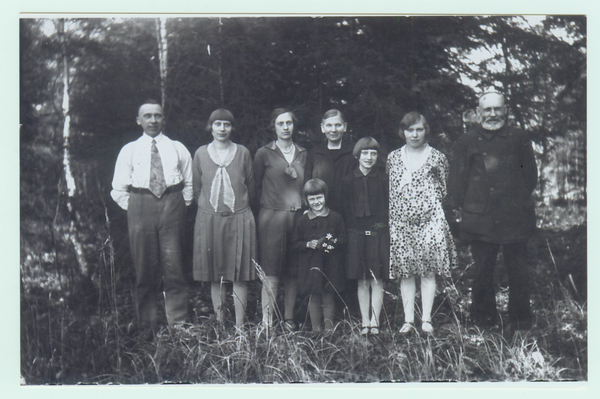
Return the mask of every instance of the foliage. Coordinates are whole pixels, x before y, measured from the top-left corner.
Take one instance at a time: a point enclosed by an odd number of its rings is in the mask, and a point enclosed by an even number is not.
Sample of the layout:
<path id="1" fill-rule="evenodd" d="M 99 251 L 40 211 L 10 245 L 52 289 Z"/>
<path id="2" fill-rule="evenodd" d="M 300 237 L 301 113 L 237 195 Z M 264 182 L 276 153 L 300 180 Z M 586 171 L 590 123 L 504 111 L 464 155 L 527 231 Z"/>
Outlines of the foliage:
<path id="1" fill-rule="evenodd" d="M 492 380 L 587 379 L 586 241 L 586 19 L 581 16 L 547 16 L 537 26 L 520 17 L 335 17 L 224 18 L 171 18 L 167 20 L 168 62 L 165 102 L 166 134 L 184 143 L 191 152 L 211 139 L 204 125 L 212 109 L 225 105 L 236 115 L 234 141 L 246 145 L 252 153 L 274 137 L 267 127 L 272 108 L 290 106 L 301 120 L 294 140 L 308 148 L 323 139 L 319 125 L 322 112 L 334 107 L 342 110 L 348 119 L 350 140 L 373 135 L 387 151 L 400 147 L 397 126 L 403 114 L 414 109 L 427 116 L 433 132 L 432 144 L 451 156 L 450 145 L 466 128 L 461 115 L 476 103 L 476 91 L 492 85 L 507 92 L 513 123 L 533 134 L 541 177 L 537 199 L 541 233 L 532 249 L 536 278 L 534 302 L 538 326 L 523 336 L 479 331 L 468 326 L 469 259 L 465 248 L 461 249 L 462 268 L 438 297 L 437 336 L 397 341 L 392 333 L 401 317 L 397 304 L 397 287 L 388 285 L 386 328 L 379 338 L 365 340 L 358 335 L 355 319 L 347 315 L 338 326 L 338 334 L 311 338 L 306 332 L 268 334 L 256 325 L 241 336 L 219 329 L 209 314 L 205 291 L 195 287 L 194 324 L 182 331 L 163 330 L 152 342 L 139 342 L 133 323 L 132 282 L 125 213 L 108 196 L 115 160 L 121 147 L 141 134 L 135 120 L 138 104 L 149 97 L 159 99 L 161 86 L 155 21 L 147 18 L 70 19 L 65 21 L 70 81 L 71 163 L 77 186 L 72 213 L 67 209 L 62 154 L 62 94 L 63 70 L 59 39 L 49 19 L 21 19 L 20 29 L 21 364 L 23 377 L 30 383 L 122 382 L 127 383 L 174 381 L 216 382 Z M 83 249 L 92 274 L 85 279 L 78 273 L 76 253 L 68 235 L 74 235 Z M 490 56 L 473 65 L 472 55 L 486 48 Z M 187 223 L 190 239 L 184 252 L 189 259 L 193 216 L 191 211 Z M 256 319 L 256 303 L 249 303 L 250 320 Z M 476 88 L 464 83 L 469 79 L 479 82 Z M 506 290 L 499 290 L 499 301 L 506 297 Z M 499 273 L 499 286 L 507 285 Z"/>

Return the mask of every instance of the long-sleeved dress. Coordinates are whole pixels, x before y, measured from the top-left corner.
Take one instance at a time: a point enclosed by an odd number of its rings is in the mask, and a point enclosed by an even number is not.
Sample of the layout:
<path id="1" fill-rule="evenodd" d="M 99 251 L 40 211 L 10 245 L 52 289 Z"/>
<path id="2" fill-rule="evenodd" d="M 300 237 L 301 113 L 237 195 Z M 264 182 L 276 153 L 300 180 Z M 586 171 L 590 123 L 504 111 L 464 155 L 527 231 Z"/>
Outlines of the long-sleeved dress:
<path id="1" fill-rule="evenodd" d="M 256 279 L 256 272 L 252 259 L 256 259 L 257 245 L 255 220 L 248 203 L 255 193 L 255 186 L 251 156 L 249 152 L 244 146 L 232 143 L 229 154 L 219 167 L 219 158 L 210 144 L 200 147 L 195 153 L 193 163 L 193 181 L 194 197 L 197 201 L 198 207 L 194 231 L 194 246 L 193 275 L 195 280 L 215 282 L 223 281 L 250 281 Z"/>
<path id="2" fill-rule="evenodd" d="M 450 269 L 456 266 L 457 258 L 455 246 L 442 206 L 442 201 L 447 193 L 446 184 L 449 168 L 446 157 L 440 152 L 430 147 L 425 150 L 429 152 L 424 163 L 416 170 L 410 172 L 407 159 L 405 146 L 389 154 L 386 168 L 389 176 L 390 191 L 389 212 L 390 238 L 390 278 L 405 278 L 415 274 L 422 276 L 432 273 L 449 276 Z"/>
<path id="3" fill-rule="evenodd" d="M 308 151 L 294 143 L 294 156 L 290 165 L 274 140 L 257 151 L 254 161 L 254 168 L 257 192 L 260 197 L 260 209 L 258 219 L 258 231 L 259 263 L 267 276 L 281 276 L 296 277 L 296 269 L 290 245 L 292 232 L 295 220 L 302 214 L 302 199 L 301 194 L 304 181 L 304 170 Z"/>
<path id="4" fill-rule="evenodd" d="M 390 247 L 388 221 L 389 183 L 384 171 L 374 167 L 366 176 L 358 168 L 344 178 L 342 186 L 342 210 L 348 232 L 348 245 L 346 261 L 346 278 L 354 280 L 375 279 L 389 279 L 389 263 Z"/>
<path id="5" fill-rule="evenodd" d="M 339 291 L 343 278 L 344 273 L 342 261 L 347 241 L 347 233 L 343 219 L 339 213 L 329 210 L 326 215 L 316 216 L 310 209 L 298 219 L 293 233 L 292 244 L 298 258 L 298 273 L 299 289 L 302 294 L 319 294 Z M 306 248 L 306 243 L 314 239 L 323 239 L 322 243 L 315 249 Z M 332 248 L 327 248 L 329 244 Z"/>

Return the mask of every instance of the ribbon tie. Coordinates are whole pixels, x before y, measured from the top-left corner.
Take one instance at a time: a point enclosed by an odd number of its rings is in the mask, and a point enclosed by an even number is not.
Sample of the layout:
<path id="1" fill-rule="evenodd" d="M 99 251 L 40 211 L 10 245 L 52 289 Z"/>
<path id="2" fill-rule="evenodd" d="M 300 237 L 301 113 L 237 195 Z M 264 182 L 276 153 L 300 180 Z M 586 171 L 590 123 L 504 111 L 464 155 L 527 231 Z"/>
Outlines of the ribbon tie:
<path id="1" fill-rule="evenodd" d="M 218 212 L 219 198 L 222 189 L 223 192 L 223 203 L 229 208 L 231 212 L 235 212 L 235 195 L 231 183 L 230 177 L 226 169 L 232 162 L 237 152 L 237 145 L 233 144 L 228 147 L 223 160 L 222 161 L 212 143 L 210 143 L 207 148 L 210 158 L 218 167 L 218 168 L 211 184 L 210 202 L 215 212 Z"/>

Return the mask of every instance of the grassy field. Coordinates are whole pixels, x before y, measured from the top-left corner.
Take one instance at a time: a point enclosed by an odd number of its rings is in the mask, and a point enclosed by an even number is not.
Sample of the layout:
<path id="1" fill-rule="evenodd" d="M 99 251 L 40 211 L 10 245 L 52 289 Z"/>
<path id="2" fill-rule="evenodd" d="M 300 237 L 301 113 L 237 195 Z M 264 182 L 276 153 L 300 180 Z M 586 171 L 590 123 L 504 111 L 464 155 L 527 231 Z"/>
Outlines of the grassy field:
<path id="1" fill-rule="evenodd" d="M 123 237 L 113 237 L 107 225 L 97 229 L 85 243 L 89 261 L 98 262 L 98 271 L 90 281 L 78 279 L 69 263 L 74 261 L 67 244 L 58 237 L 52 242 L 39 238 L 50 234 L 49 229 L 31 220 L 21 224 L 21 375 L 26 384 L 120 383 L 129 384 L 175 382 L 204 383 L 376 382 L 454 381 L 545 381 L 588 380 L 588 361 L 586 267 L 587 235 L 584 210 L 574 215 L 570 209 L 547 213 L 539 232 L 530 244 L 533 283 L 531 300 L 536 322 L 532 330 L 513 332 L 507 324 L 507 279 L 502 266 L 496 270 L 497 300 L 504 324 L 493 330 L 482 330 L 468 323 L 472 266 L 466 244 L 458 243 L 460 262 L 451 279 L 438 281 L 438 291 L 434 308 L 434 335 L 415 334 L 403 338 L 396 333 L 403 320 L 397 282 L 387 282 L 381 335 L 373 337 L 361 337 L 355 295 L 346 295 L 335 330 L 328 334 L 314 335 L 307 327 L 291 334 L 279 326 L 268 332 L 260 324 L 259 284 L 252 284 L 249 295 L 248 324 L 243 332 L 236 331 L 231 324 L 218 325 L 212 311 L 208 287 L 198 283 L 191 286 L 190 325 L 171 331 L 165 325 L 151 340 L 140 340 L 136 332 L 131 294 L 133 281 Z M 306 305 L 299 302 L 297 320 L 306 321 Z M 234 319 L 230 313 L 228 323 Z"/>

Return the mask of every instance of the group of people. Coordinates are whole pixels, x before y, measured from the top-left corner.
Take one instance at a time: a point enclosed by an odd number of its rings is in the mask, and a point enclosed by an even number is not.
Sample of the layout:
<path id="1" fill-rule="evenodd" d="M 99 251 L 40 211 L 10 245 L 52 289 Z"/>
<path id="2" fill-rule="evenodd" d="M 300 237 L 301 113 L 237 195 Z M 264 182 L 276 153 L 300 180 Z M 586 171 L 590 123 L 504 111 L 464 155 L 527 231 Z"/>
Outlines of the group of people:
<path id="1" fill-rule="evenodd" d="M 193 276 L 196 281 L 210 282 L 213 307 L 219 321 L 224 322 L 225 283 L 232 283 L 236 327 L 241 329 L 245 320 L 248 282 L 261 278 L 262 321 L 267 329 L 275 324 L 278 288 L 283 288 L 283 324 L 290 330 L 296 330 L 295 309 L 298 297 L 308 298 L 308 311 L 313 332 L 334 329 L 336 298 L 344 288 L 346 279 L 357 281 L 357 295 L 361 318 L 361 334 L 379 334 L 384 281 L 399 278 L 405 321 L 398 333 L 409 334 L 415 330 L 416 276 L 421 280 L 421 331 L 433 333 L 432 310 L 436 288 L 436 275 L 448 276 L 457 263 L 455 244 L 445 214 L 449 206 L 459 218 L 461 237 L 469 240 L 477 271 L 473 289 L 472 317 L 475 323 L 487 326 L 498 323 L 493 284 L 493 269 L 502 244 L 510 282 L 509 318 L 519 328 L 531 327 L 526 245 L 536 223 L 531 195 L 536 184 L 537 172 L 530 141 L 524 132 L 505 126 L 507 110 L 501 93 L 484 93 L 479 102 L 480 127 L 460 137 L 455 146 L 452 166 L 443 154 L 427 144 L 431 132 L 425 116 L 413 111 L 403 117 L 398 134 L 407 144 L 385 156 L 375 138 L 363 137 L 355 145 L 344 137 L 348 125 L 342 112 L 334 109 L 324 113 L 320 126 L 326 140 L 307 151 L 292 140 L 298 121 L 291 109 L 279 108 L 271 113 L 270 126 L 276 137 L 251 156 L 247 148 L 230 140 L 236 124 L 232 112 L 221 108 L 211 113 L 206 127 L 214 141 L 199 148 L 193 158 L 182 144 L 163 135 L 164 116 L 160 104 L 150 100 L 140 106 L 137 119 L 145 134 L 120 150 L 115 169 L 111 196 L 127 212 L 131 252 L 136 272 L 135 300 L 140 328 L 153 330 L 156 325 L 157 293 L 162 280 L 168 325 L 175 326 L 186 323 L 188 289 L 181 266 L 185 208 L 194 202 L 198 205 L 194 231 Z"/>

